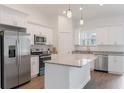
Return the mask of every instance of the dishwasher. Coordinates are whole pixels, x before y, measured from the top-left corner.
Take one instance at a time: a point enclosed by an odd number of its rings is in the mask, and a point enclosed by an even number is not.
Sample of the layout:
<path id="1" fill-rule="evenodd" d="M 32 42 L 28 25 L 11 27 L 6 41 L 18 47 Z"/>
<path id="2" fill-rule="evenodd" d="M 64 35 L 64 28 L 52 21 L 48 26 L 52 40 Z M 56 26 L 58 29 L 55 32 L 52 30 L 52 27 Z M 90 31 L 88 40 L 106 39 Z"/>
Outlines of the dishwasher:
<path id="1" fill-rule="evenodd" d="M 108 55 L 97 55 L 98 57 L 95 62 L 95 70 L 98 71 L 108 72 Z"/>

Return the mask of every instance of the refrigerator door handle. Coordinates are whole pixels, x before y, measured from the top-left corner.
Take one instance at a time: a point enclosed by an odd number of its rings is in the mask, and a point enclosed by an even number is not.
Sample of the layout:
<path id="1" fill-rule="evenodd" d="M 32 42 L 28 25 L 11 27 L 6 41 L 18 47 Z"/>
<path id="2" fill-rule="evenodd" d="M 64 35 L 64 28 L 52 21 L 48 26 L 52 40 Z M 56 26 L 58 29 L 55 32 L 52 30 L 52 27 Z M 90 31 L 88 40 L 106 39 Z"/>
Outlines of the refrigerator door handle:
<path id="1" fill-rule="evenodd" d="M 19 51 L 18 49 L 19 56 L 18 54 L 19 58 L 19 64 L 20 66 L 21 58 L 21 52 L 20 45 L 20 41 L 18 39 L 19 48 L 18 46 Z"/>
<path id="2" fill-rule="evenodd" d="M 18 66 L 18 40 L 16 40 L 16 66 Z"/>

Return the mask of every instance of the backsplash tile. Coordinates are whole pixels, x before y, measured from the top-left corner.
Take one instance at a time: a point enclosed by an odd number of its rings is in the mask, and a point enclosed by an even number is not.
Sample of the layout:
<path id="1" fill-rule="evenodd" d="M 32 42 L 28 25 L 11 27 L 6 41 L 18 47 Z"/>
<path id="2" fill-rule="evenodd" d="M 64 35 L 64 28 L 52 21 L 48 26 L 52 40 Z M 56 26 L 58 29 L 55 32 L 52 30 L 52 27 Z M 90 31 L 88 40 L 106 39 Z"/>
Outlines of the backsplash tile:
<path id="1" fill-rule="evenodd" d="M 90 50 L 93 51 L 113 51 L 124 52 L 124 46 L 114 45 L 102 45 L 98 46 L 90 47 Z M 79 46 L 75 46 L 75 50 L 82 50 L 86 51 L 87 49 L 87 47 Z"/>

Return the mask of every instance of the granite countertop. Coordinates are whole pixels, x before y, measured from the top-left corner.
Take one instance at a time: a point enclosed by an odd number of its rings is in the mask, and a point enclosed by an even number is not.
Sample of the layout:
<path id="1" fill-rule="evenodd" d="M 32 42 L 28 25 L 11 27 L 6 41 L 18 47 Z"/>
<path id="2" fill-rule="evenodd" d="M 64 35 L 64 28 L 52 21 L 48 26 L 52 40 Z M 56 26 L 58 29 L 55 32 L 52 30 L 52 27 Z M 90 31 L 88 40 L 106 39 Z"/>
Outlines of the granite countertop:
<path id="1" fill-rule="evenodd" d="M 122 51 L 123 52 L 117 51 L 90 51 L 89 55 L 90 54 L 100 55 L 98 54 L 103 55 L 111 55 L 120 56 L 124 56 L 124 52 Z M 74 52 L 73 50 L 73 54 L 79 53 L 80 54 L 88 54 L 88 52 L 86 51 L 75 50 Z"/>
<path id="2" fill-rule="evenodd" d="M 44 62 L 46 63 L 57 64 L 61 65 L 72 66 L 77 67 L 81 67 L 89 63 L 90 62 L 91 62 L 97 58 L 95 55 L 89 54 L 74 54 L 60 55 L 58 55 L 54 54 L 50 56 L 52 57 L 51 60 L 47 61 Z"/>

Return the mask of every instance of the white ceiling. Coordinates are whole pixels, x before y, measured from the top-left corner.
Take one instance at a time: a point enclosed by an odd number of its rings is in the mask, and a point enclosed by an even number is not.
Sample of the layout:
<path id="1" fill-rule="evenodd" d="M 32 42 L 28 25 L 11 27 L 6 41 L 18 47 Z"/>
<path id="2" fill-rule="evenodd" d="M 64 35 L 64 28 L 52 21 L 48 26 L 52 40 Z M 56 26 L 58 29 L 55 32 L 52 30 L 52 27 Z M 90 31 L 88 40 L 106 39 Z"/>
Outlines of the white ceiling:
<path id="1" fill-rule="evenodd" d="M 88 5 L 82 5 L 83 6 L 83 16 L 84 20 L 88 20 L 102 18 L 114 16 L 123 16 L 124 14 L 124 4 L 120 4 L 120 5 L 118 4 L 114 5 L 110 4 L 101 6 L 95 4 L 92 4 Z M 33 8 L 34 8 L 38 11 L 45 14 L 49 16 L 62 15 L 62 11 L 67 9 L 68 7 L 68 3 L 67 5 L 63 4 L 37 4 L 39 5 L 35 4 L 33 5 L 25 5 Z M 71 4 L 71 8 L 73 13 L 73 18 L 77 20 L 80 19 L 80 12 L 79 8 L 81 5 L 73 4 L 72 6 Z"/>
<path id="2" fill-rule="evenodd" d="M 76 22 L 77 21 L 80 19 L 80 9 L 79 11 L 80 6 L 83 6 L 83 19 L 86 20 L 98 19 L 103 18 L 115 16 L 115 17 L 118 16 L 124 16 L 124 4 L 109 4 L 101 6 L 100 6 L 97 4 L 87 4 L 83 5 L 77 4 L 72 4 L 74 5 L 70 5 L 73 13 L 73 18 Z M 26 4 L 22 5 L 22 6 L 33 9 L 42 13 L 43 14 L 47 15 L 48 17 L 60 15 L 64 15 L 62 14 L 63 10 L 69 9 L 68 8 L 68 4 Z"/>

